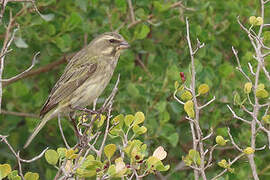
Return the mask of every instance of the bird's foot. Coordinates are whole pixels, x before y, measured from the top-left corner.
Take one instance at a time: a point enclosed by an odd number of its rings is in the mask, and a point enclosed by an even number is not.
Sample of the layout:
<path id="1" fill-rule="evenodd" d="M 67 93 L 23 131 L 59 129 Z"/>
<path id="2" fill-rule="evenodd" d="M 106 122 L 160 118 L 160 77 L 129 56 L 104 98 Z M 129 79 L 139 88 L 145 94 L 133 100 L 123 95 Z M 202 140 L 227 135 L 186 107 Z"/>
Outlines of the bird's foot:
<path id="1" fill-rule="evenodd" d="M 94 110 L 89 109 L 85 108 L 83 108 L 78 106 L 71 109 L 76 110 L 83 111 L 89 114 L 101 114 L 103 112 L 102 109 Z"/>

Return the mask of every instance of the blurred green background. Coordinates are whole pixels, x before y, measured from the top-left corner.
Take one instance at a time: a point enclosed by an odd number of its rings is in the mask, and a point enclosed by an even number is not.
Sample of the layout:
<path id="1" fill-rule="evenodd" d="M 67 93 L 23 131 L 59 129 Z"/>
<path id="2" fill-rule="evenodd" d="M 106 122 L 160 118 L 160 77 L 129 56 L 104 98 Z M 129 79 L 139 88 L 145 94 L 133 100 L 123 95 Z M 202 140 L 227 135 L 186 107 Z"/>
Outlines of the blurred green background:
<path id="1" fill-rule="evenodd" d="M 126 114 L 141 111 L 145 113 L 146 117 L 145 126 L 149 129 L 143 140 L 152 151 L 160 144 L 169 152 L 165 164 L 171 164 L 169 179 L 193 179 L 193 170 L 188 170 L 172 172 L 175 167 L 192 147 L 191 133 L 182 107 L 173 99 L 174 83 L 177 79 L 180 83 L 179 72 L 184 72 L 188 80 L 190 59 L 186 38 L 186 31 L 185 18 L 189 16 L 191 38 L 195 45 L 197 36 L 206 46 L 196 54 L 197 84 L 207 83 L 211 89 L 209 94 L 200 98 L 200 104 L 204 103 L 216 96 L 216 101 L 202 111 L 200 121 L 204 134 L 208 134 L 213 126 L 216 135 L 222 135 L 228 139 L 226 127 L 230 127 L 236 141 L 244 147 L 249 146 L 250 132 L 248 126 L 234 119 L 225 104 L 233 104 L 233 96 L 237 91 L 242 97 L 245 80 L 239 72 L 235 70 L 236 62 L 230 47 L 234 46 L 239 52 L 239 56 L 244 69 L 248 73 L 247 62 L 255 63 L 252 48 L 247 36 L 240 28 L 235 19 L 238 15 L 244 24 L 248 25 L 248 18 L 253 15 L 260 16 L 259 0 L 182 0 L 182 6 L 173 7 L 177 0 L 158 0 L 152 1 L 132 0 L 136 20 L 141 20 L 138 24 L 130 26 L 129 8 L 126 0 L 38 0 L 36 4 L 41 13 L 45 15 L 45 21 L 34 11 L 32 5 L 28 3 L 28 7 L 15 21 L 20 25 L 11 48 L 14 50 L 6 57 L 3 78 L 9 78 L 19 73 L 31 65 L 31 61 L 35 53 L 40 51 L 39 62 L 34 69 L 38 69 L 80 50 L 97 35 L 109 31 L 118 30 L 130 44 L 131 48 L 121 56 L 113 78 L 105 93 L 101 96 L 99 102 L 101 103 L 110 92 L 117 78 L 117 74 L 121 74 L 119 89 L 114 105 L 113 115 L 121 113 Z M 60 76 L 66 63 L 62 63 L 49 71 L 32 76 L 4 87 L 2 106 L 3 110 L 29 113 L 37 115 L 48 95 L 50 90 Z M 15 149 L 21 149 L 30 133 L 38 122 L 39 118 L 22 117 L 0 114 L 0 134 L 9 135 L 8 139 Z M 28 159 L 36 155 L 46 147 L 56 148 L 64 145 L 58 129 L 57 121 L 50 121 L 27 150 L 23 150 L 21 154 L 24 158 Z M 270 154 L 268 150 L 256 152 L 256 162 L 260 179 L 268 179 L 270 175 Z M 223 170 L 215 163 L 224 158 L 234 158 L 239 153 L 228 145 L 228 148 L 221 149 L 214 154 L 214 164 L 207 172 L 207 177 L 212 177 Z M 235 174 L 226 173 L 223 179 L 251 179 L 252 177 L 247 159 L 243 158 L 233 166 Z M 57 171 L 42 159 L 30 164 L 25 164 L 23 168 L 29 168 L 33 172 L 39 172 L 42 179 L 51 179 Z M 16 165 L 15 159 L 11 154 L 6 145 L 0 143 L 0 163 L 6 162 Z M 23 7 L 21 3 L 8 3 L 2 22 L 7 23 L 10 9 L 14 15 Z M 68 121 L 64 121 L 63 126 L 66 136 L 71 144 L 76 142 L 76 138 Z M 257 148 L 268 143 L 264 133 L 259 133 L 257 139 Z M 0 30 L 0 39 L 2 43 L 5 30 L 2 24 Z M 214 137 L 205 143 L 210 146 L 214 143 Z M 262 77 L 261 81 L 269 88 L 269 83 Z M 239 115 L 244 114 L 239 108 L 235 108 Z M 268 13 L 264 21 L 270 22 Z M 267 66 L 269 70 L 269 59 L 266 59 Z M 147 178 L 154 179 L 154 175 Z"/>

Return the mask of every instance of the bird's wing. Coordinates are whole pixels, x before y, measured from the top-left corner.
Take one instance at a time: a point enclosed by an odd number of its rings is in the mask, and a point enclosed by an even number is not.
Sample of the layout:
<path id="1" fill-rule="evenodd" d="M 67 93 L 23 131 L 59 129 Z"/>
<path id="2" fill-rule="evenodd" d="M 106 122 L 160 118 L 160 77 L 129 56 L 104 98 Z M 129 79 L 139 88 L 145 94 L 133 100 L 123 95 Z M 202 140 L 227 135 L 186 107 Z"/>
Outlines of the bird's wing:
<path id="1" fill-rule="evenodd" d="M 94 59 L 87 61 L 90 63 L 78 63 L 75 61 L 69 63 L 66 68 L 65 71 L 53 88 L 46 102 L 42 108 L 40 112 L 41 117 L 45 115 L 45 114 L 56 106 L 57 106 L 59 102 L 67 97 L 79 87 L 90 77 L 94 74 L 97 68 L 97 64 L 95 60 L 98 57 L 91 57 Z"/>

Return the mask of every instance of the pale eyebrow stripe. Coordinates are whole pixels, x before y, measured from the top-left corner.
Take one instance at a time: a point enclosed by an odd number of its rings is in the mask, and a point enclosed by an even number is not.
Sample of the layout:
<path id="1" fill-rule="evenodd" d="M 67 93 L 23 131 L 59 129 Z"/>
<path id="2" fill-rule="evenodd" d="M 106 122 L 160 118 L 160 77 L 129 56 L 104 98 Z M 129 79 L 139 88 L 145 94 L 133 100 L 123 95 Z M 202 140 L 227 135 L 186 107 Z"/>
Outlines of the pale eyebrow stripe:
<path id="1" fill-rule="evenodd" d="M 115 37 L 107 35 L 105 36 L 101 39 L 96 40 L 95 42 L 98 42 L 102 40 L 107 39 L 115 38 L 115 39 L 120 41 L 122 40 Z"/>

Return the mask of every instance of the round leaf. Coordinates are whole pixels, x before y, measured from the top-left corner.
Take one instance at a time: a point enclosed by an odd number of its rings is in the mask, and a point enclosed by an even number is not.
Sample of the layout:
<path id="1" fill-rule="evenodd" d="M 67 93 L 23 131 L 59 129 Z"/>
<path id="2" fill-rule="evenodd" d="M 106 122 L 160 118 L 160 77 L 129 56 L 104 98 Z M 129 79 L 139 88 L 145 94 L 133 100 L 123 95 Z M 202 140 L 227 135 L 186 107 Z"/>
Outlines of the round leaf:
<path id="1" fill-rule="evenodd" d="M 111 159 L 111 158 L 114 154 L 116 150 L 116 145 L 114 144 L 109 144 L 104 147 L 104 152 L 107 158 L 110 159 Z"/>
<path id="2" fill-rule="evenodd" d="M 45 153 L 45 158 L 48 163 L 52 165 L 56 165 L 56 164 L 58 161 L 59 157 L 58 153 L 54 150 L 50 149 L 51 150 L 47 150 Z"/>

